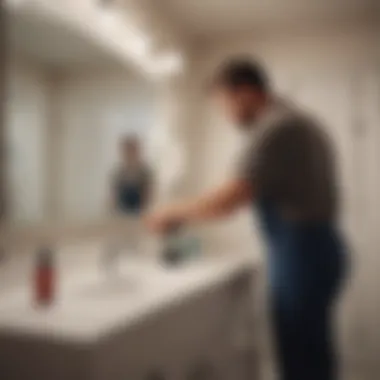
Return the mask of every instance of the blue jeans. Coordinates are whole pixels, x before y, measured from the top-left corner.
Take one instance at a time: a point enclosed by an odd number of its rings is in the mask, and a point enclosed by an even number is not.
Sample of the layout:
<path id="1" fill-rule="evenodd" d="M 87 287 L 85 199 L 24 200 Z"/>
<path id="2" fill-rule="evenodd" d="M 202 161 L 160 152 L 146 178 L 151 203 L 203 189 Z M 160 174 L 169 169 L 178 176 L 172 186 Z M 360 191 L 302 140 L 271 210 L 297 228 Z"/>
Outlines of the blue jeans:
<path id="1" fill-rule="evenodd" d="M 334 227 L 328 223 L 307 223 L 285 222 L 274 214 L 264 214 L 269 250 L 268 264 L 269 270 L 269 283 L 275 342 L 279 369 L 282 380 L 333 380 L 337 378 L 335 350 L 334 343 L 335 338 L 333 324 L 335 303 L 346 268 L 346 255 L 341 242 L 340 236 Z"/>

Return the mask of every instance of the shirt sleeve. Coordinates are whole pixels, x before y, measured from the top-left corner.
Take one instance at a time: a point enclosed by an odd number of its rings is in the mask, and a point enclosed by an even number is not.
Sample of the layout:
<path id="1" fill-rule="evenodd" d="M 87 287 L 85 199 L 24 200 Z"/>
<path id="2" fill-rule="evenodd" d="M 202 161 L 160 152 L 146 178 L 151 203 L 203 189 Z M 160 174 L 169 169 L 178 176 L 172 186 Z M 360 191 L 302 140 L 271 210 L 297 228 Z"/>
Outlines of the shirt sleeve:
<path id="1" fill-rule="evenodd" d="M 254 139 L 245 150 L 240 158 L 237 169 L 237 177 L 251 182 L 259 196 L 276 196 L 285 191 L 293 174 L 297 172 L 297 166 L 301 166 L 308 139 L 306 131 L 302 122 L 295 120 L 287 120 L 270 127 Z"/>

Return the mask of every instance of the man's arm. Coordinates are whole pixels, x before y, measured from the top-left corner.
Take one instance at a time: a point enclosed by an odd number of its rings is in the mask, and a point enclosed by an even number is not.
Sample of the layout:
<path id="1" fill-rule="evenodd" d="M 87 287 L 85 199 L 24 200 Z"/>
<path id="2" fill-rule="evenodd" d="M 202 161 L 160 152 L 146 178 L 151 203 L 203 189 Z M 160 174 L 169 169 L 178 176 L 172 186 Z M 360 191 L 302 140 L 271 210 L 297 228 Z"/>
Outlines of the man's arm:
<path id="1" fill-rule="evenodd" d="M 235 180 L 230 180 L 219 188 L 185 205 L 186 213 L 190 222 L 191 221 L 204 220 L 218 218 L 227 216 L 252 200 L 253 196 L 252 185 L 249 181 L 237 179 Z"/>
<path id="2" fill-rule="evenodd" d="M 236 179 L 228 182 L 219 188 L 210 192 L 205 195 L 194 200 L 177 204 L 155 214 L 147 220 L 149 227 L 157 231 L 162 231 L 174 224 L 189 223 L 217 219 L 227 216 L 252 200 L 253 196 L 253 190 L 251 182 L 246 180 Z"/>

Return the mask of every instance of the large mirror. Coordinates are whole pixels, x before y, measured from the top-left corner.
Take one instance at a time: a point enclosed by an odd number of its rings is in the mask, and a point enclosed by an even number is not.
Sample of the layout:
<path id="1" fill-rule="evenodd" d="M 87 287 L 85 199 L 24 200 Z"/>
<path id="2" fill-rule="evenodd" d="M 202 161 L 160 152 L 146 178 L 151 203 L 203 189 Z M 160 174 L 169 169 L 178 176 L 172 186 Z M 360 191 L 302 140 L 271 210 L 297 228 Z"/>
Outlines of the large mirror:
<path id="1" fill-rule="evenodd" d="M 5 220 L 13 226 L 29 226 L 57 224 L 85 224 L 98 222 L 114 216 L 137 215 L 152 201 L 156 174 L 152 161 L 152 139 L 158 135 L 153 129 L 157 125 L 159 89 L 158 84 L 141 74 L 135 67 L 121 64 L 111 57 L 108 53 L 53 20 L 36 12 L 9 12 L 8 23 L 8 65 L 6 93 L 4 135 L 6 144 L 5 185 L 6 209 Z"/>

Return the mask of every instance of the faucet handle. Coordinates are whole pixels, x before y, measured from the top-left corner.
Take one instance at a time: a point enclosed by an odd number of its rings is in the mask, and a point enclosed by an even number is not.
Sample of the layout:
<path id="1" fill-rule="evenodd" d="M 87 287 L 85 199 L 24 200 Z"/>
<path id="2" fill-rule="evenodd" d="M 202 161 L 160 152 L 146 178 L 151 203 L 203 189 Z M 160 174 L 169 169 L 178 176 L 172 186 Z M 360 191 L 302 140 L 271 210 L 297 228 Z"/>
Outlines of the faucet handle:
<path id="1" fill-rule="evenodd" d="M 121 248 L 119 244 L 117 242 L 113 241 L 112 241 L 105 246 L 105 250 L 102 254 L 100 264 L 101 262 L 101 269 L 110 272 L 114 270 L 116 266 L 116 263 L 117 259 L 120 255 Z"/>

